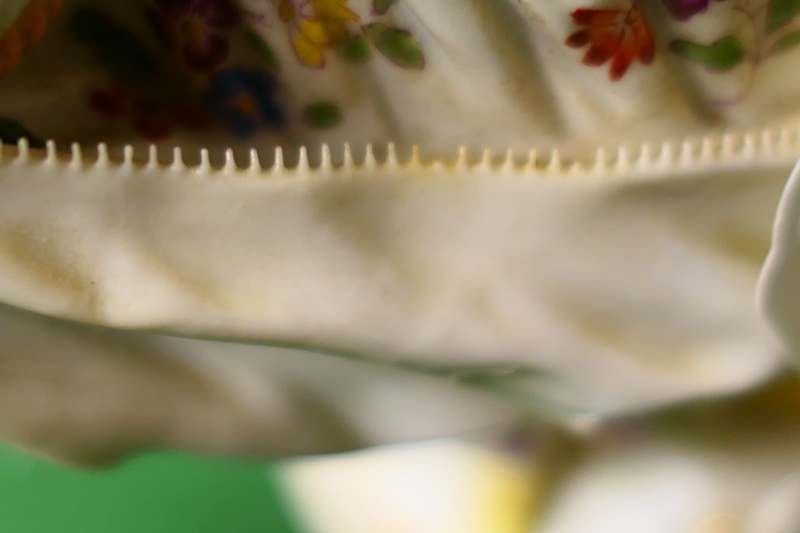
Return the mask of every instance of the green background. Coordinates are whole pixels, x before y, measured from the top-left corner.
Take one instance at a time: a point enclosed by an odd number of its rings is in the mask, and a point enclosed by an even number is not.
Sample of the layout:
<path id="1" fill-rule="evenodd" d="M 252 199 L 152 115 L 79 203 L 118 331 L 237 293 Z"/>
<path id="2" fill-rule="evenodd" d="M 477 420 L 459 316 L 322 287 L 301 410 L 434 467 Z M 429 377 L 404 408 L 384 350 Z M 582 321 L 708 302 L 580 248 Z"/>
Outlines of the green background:
<path id="1" fill-rule="evenodd" d="M 281 500 L 274 469 L 266 462 L 225 460 L 170 454 L 142 455 L 110 470 L 88 471 L 48 462 L 7 447 L 0 447 L 0 533 L 237 533 L 261 532 L 274 533 L 299 533 Z"/>

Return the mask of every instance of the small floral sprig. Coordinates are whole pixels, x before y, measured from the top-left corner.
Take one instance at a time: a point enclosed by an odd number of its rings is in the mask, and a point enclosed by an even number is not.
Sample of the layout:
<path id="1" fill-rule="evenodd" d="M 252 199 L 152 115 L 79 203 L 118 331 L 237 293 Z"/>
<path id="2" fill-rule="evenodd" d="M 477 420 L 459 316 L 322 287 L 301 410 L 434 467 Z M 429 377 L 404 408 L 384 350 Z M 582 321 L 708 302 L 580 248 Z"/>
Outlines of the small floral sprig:
<path id="1" fill-rule="evenodd" d="M 702 66 L 711 72 L 722 74 L 729 72 L 744 64 L 749 66 L 747 81 L 739 94 L 727 99 L 715 102 L 721 106 L 728 106 L 740 103 L 752 89 L 759 67 L 766 61 L 775 56 L 788 51 L 800 45 L 800 29 L 794 24 L 800 14 L 800 2 L 793 0 L 767 0 L 763 2 L 757 2 L 753 0 L 714 0 L 714 2 L 730 2 L 732 11 L 739 13 L 746 22 L 744 31 L 728 34 L 709 42 L 699 42 L 687 39 L 675 39 L 670 42 L 670 50 L 690 61 Z M 710 0 L 662 0 L 671 15 L 678 20 L 687 21 L 693 17 L 704 13 L 709 9 Z"/>
<path id="2" fill-rule="evenodd" d="M 379 18 L 388 14 L 400 0 L 373 0 L 371 12 L 365 17 L 351 9 L 347 0 L 264 0 L 267 5 L 271 3 L 278 20 L 286 26 L 294 54 L 302 65 L 316 69 L 324 69 L 331 51 L 338 51 L 343 59 L 351 63 L 366 63 L 373 58 L 373 49 L 397 66 L 409 70 L 423 70 L 425 66 L 425 57 L 419 44 L 412 34 L 406 30 L 393 26 Z M 304 108 L 303 121 L 309 126 L 316 129 L 330 129 L 340 124 L 344 117 L 339 105 L 335 101 L 324 100 L 311 103 Z M 281 67 L 278 57 L 261 32 L 252 32 L 250 37 L 266 62 L 273 71 L 278 72 Z M 270 12 L 244 11 L 252 26 L 265 30 L 272 27 Z"/>
<path id="3" fill-rule="evenodd" d="M 348 0 L 271 0 L 277 12 L 278 19 L 286 25 L 293 51 L 303 65 L 313 68 L 325 68 L 328 50 L 339 49 L 346 60 L 357 63 L 369 61 L 371 57 L 370 44 L 384 57 L 399 67 L 412 70 L 423 70 L 425 65 L 424 55 L 415 37 L 408 31 L 391 25 L 378 18 L 388 14 L 398 0 L 373 0 L 371 12 L 367 20 L 349 7 Z M 262 12 L 250 14 L 255 25 L 264 27 L 268 24 Z"/>

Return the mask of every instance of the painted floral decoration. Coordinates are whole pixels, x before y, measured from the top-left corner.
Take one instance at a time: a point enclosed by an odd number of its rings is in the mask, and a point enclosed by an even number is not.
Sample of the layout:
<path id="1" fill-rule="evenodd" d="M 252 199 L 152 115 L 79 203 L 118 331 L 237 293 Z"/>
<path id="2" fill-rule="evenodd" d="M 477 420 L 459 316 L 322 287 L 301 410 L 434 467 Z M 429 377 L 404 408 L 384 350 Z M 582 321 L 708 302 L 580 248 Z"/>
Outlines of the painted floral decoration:
<path id="1" fill-rule="evenodd" d="M 714 3 L 728 5 L 732 16 L 740 16 L 742 24 L 734 25 L 735 31 L 705 39 L 694 37 L 690 39 L 676 38 L 669 40 L 669 50 L 715 75 L 727 73 L 741 67 L 748 68 L 742 85 L 735 94 L 712 101 L 719 106 L 729 106 L 739 104 L 752 90 L 759 68 L 772 58 L 800 46 L 800 24 L 796 24 L 800 16 L 800 0 L 661 0 L 667 15 L 682 23 L 704 15 Z M 621 79 L 635 58 L 645 65 L 653 62 L 656 46 L 652 33 L 635 2 L 629 0 L 628 8 L 604 9 L 577 9 L 571 13 L 572 22 L 584 28 L 569 35 L 565 41 L 568 46 L 578 48 L 590 46 L 583 57 L 583 63 L 590 66 L 599 66 L 611 61 L 609 76 L 613 82 Z"/>
<path id="2" fill-rule="evenodd" d="M 197 71 L 210 72 L 224 63 L 228 56 L 229 50 L 228 34 L 239 22 L 239 12 L 230 0 L 155 0 L 149 16 L 164 37 L 182 51 L 186 64 Z"/>
<path id="3" fill-rule="evenodd" d="M 346 63 L 361 64 L 369 62 L 378 54 L 398 67 L 413 71 L 422 71 L 425 67 L 425 57 L 417 39 L 407 30 L 397 27 L 384 18 L 402 0 L 372 0 L 370 13 L 362 13 L 351 9 L 348 0 L 265 0 L 264 9 L 248 10 L 242 12 L 256 31 L 250 33 L 251 40 L 267 65 L 275 72 L 280 72 L 281 65 L 266 36 L 272 29 L 271 21 L 276 18 L 286 26 L 294 54 L 302 65 L 320 70 L 325 67 L 329 55 L 336 52 Z M 303 114 L 303 122 L 310 127 L 322 130 L 337 127 L 344 119 L 344 115 L 336 101 L 324 99 L 306 104 Z"/>
<path id="4" fill-rule="evenodd" d="M 73 18 L 73 30 L 79 41 L 92 48 L 108 76 L 87 98 L 90 108 L 108 120 L 125 121 L 151 142 L 166 140 L 175 129 L 226 126 L 236 138 L 245 139 L 264 129 L 280 128 L 287 123 L 287 115 L 279 100 L 280 62 L 266 39 L 276 22 L 286 27 L 294 54 L 303 66 L 323 68 L 329 55 L 336 52 L 343 61 L 363 64 L 378 55 L 401 68 L 420 71 L 425 67 L 425 58 L 416 38 L 407 30 L 397 27 L 384 17 L 402 0 L 372 0 L 370 13 L 358 13 L 349 6 L 349 0 L 260 0 L 247 8 L 235 0 L 149 0 L 148 7 L 141 13 L 158 39 L 142 38 L 138 24 L 129 27 L 106 16 L 100 8 L 83 8 Z M 334 129 L 346 119 L 337 102 L 324 97 L 304 104 L 301 119 L 305 125 L 317 129 Z M 233 61 L 229 56 L 229 40 L 235 31 L 245 29 L 244 18 L 249 22 L 251 43 L 261 55 L 263 68 L 253 68 Z M 175 68 L 176 58 L 186 69 Z"/>
<path id="5" fill-rule="evenodd" d="M 703 13 L 708 9 L 711 0 L 663 0 L 663 2 L 672 17 L 680 21 L 685 21 L 698 14 Z M 721 2 L 726 0 L 715 0 L 713 1 Z"/>
<path id="6" fill-rule="evenodd" d="M 278 5 L 278 14 L 280 19 L 289 25 L 289 34 L 292 46 L 297 56 L 305 65 L 319 69 L 325 65 L 325 50 L 342 43 L 346 36 L 346 23 L 358 21 L 359 16 L 347 8 L 347 0 L 305 0 L 301 1 L 283 0 L 274 0 Z"/>
<path id="7" fill-rule="evenodd" d="M 655 42 L 651 31 L 636 4 L 627 9 L 577 9 L 571 13 L 573 23 L 584 28 L 570 35 L 566 40 L 567 45 L 574 48 L 589 46 L 581 61 L 586 65 L 599 66 L 611 61 L 609 76 L 612 81 L 620 80 L 628 70 L 635 58 L 647 66 L 652 63 L 655 55 Z"/>
<path id="8" fill-rule="evenodd" d="M 278 128 L 284 124 L 285 118 L 282 108 L 276 98 L 278 83 L 274 75 L 267 70 L 234 66 L 219 71 L 212 77 L 206 98 L 215 115 L 227 124 L 236 138 L 248 138 L 263 128 Z"/>
<path id="9" fill-rule="evenodd" d="M 742 24 L 738 26 L 736 31 L 705 40 L 676 38 L 671 40 L 669 47 L 672 52 L 716 75 L 724 74 L 740 67 L 747 68 L 745 81 L 737 93 L 715 101 L 718 106 L 729 106 L 739 104 L 752 90 L 759 68 L 768 60 L 800 45 L 800 29 L 796 23 L 800 14 L 800 3 L 796 0 L 714 0 L 729 2 L 732 12 L 740 17 Z M 666 7 L 675 19 L 684 20 L 703 11 L 708 7 L 709 1 L 701 2 L 690 9 L 690 1 L 664 0 Z M 675 9 L 681 4 L 682 10 Z"/>
<path id="10" fill-rule="evenodd" d="M 31 0 L 14 21 L 7 20 L 9 13 L 14 13 L 14 9 L 0 10 L 0 25 L 6 28 L 0 39 L 0 78 L 6 77 L 19 63 L 25 51 L 35 44 L 44 34 L 46 30 L 62 9 L 64 0 Z"/>
<path id="11" fill-rule="evenodd" d="M 351 10 L 347 0 L 271 0 L 279 19 L 286 24 L 293 50 L 302 64 L 312 68 L 323 68 L 326 64 L 326 56 L 329 50 L 338 48 L 345 60 L 357 63 L 368 62 L 372 56 L 370 45 L 384 57 L 400 68 L 412 70 L 423 70 L 425 65 L 424 55 L 415 37 L 408 31 L 381 20 L 399 0 L 373 0 L 371 14 L 363 15 Z M 254 25 L 267 30 L 268 26 L 264 21 L 270 17 L 264 13 L 248 13 Z"/>
<path id="12" fill-rule="evenodd" d="M 147 140 L 154 142 L 165 140 L 170 137 L 175 129 L 180 126 L 190 129 L 205 129 L 209 124 L 209 116 L 198 102 L 179 102 L 172 100 L 161 100 L 132 91 L 124 85 L 116 84 L 107 87 L 95 89 L 90 95 L 89 104 L 93 111 L 109 119 L 129 120 L 134 130 Z"/>
<path id="13" fill-rule="evenodd" d="M 74 11 L 71 18 L 72 31 L 79 41 L 94 51 L 98 61 L 105 69 L 108 78 L 92 90 L 87 99 L 88 107 L 109 121 L 121 121 L 129 123 L 131 128 L 146 139 L 155 142 L 167 139 L 176 128 L 203 129 L 209 125 L 209 117 L 198 94 L 185 84 L 176 83 L 171 74 L 161 69 L 155 55 L 142 44 L 138 35 L 129 28 L 96 9 L 85 8 Z"/>

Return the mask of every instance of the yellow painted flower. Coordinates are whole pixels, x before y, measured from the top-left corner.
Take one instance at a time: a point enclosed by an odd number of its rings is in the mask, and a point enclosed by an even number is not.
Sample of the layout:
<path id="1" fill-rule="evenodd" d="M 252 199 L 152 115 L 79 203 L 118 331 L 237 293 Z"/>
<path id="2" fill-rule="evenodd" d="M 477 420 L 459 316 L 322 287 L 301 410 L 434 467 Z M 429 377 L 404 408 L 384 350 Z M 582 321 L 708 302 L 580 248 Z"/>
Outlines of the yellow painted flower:
<path id="1" fill-rule="evenodd" d="M 346 35 L 346 24 L 350 22 L 358 22 L 361 18 L 347 7 L 347 0 L 274 0 L 277 5 L 280 19 L 290 25 L 289 29 L 292 46 L 297 56 L 305 65 L 316 68 L 322 68 L 325 64 L 325 50 L 334 45 L 341 43 Z"/>

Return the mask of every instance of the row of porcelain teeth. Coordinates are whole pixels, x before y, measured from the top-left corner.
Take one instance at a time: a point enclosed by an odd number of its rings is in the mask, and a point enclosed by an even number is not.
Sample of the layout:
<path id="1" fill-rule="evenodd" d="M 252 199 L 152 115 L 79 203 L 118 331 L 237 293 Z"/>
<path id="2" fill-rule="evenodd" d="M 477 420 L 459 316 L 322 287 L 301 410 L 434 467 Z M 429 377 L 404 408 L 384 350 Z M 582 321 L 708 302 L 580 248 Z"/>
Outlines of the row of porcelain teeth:
<path id="1" fill-rule="evenodd" d="M 410 156 L 401 161 L 393 144 L 387 144 L 382 161 L 376 156 L 372 145 L 366 145 L 363 159 L 356 163 L 350 146 L 345 144 L 339 158 L 341 162 L 334 166 L 330 146 L 322 144 L 317 165 L 312 165 L 306 147 L 300 147 L 295 167 L 286 166 L 283 148 L 275 148 L 272 164 L 265 168 L 261 165 L 258 150 L 250 149 L 248 166 L 242 168 L 236 164 L 233 150 L 227 148 L 223 165 L 216 168 L 212 166 L 208 149 L 201 149 L 199 165 L 186 166 L 180 147 L 173 148 L 171 163 L 164 165 L 159 161 L 159 149 L 154 145 L 150 146 L 146 162 L 139 164 L 131 145 L 124 147 L 122 161 L 113 164 L 105 143 L 98 144 L 93 161 L 86 161 L 81 146 L 75 142 L 71 146 L 71 155 L 59 154 L 55 142 L 47 142 L 43 155 L 38 150 L 33 151 L 26 139 L 20 139 L 11 157 L 4 157 L 0 164 L 24 164 L 37 162 L 47 167 L 65 165 L 69 168 L 77 170 L 93 167 L 98 169 L 142 167 L 146 170 L 170 169 L 174 171 L 195 170 L 198 174 L 248 172 L 258 174 L 265 172 L 272 174 L 284 172 L 301 173 L 311 171 L 355 170 L 433 168 L 514 173 L 532 173 L 550 175 L 565 175 L 581 173 L 622 173 L 632 171 L 662 171 L 683 168 L 687 169 L 761 159 L 794 159 L 800 156 L 800 126 L 793 128 L 783 128 L 752 133 L 710 135 L 700 139 L 686 140 L 678 144 L 667 142 L 658 144 L 644 143 L 633 150 L 625 144 L 610 152 L 598 147 L 592 160 L 587 162 L 573 161 L 561 157 L 559 150 L 552 150 L 544 156 L 532 149 L 522 161 L 512 149 L 500 156 L 488 149 L 477 159 L 473 158 L 466 148 L 460 148 L 457 159 L 448 163 L 441 161 L 423 162 L 417 147 L 412 148 Z"/>

